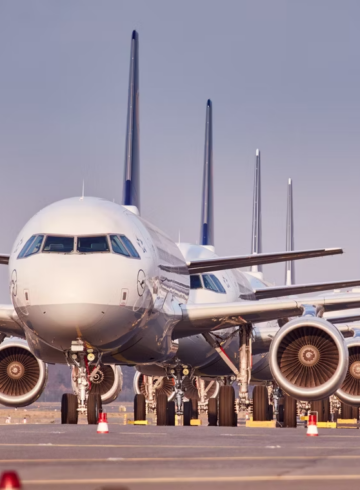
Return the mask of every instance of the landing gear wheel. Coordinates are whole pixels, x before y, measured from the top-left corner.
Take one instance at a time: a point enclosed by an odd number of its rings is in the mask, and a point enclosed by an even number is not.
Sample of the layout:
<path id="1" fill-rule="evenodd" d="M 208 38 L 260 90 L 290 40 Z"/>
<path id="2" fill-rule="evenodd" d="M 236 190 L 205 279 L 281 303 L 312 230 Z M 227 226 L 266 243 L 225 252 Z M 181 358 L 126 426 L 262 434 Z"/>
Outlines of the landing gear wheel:
<path id="1" fill-rule="evenodd" d="M 210 398 L 208 402 L 208 425 L 211 426 L 217 426 L 218 420 L 218 405 L 217 398 Z"/>
<path id="2" fill-rule="evenodd" d="M 319 400 L 311 402 L 311 411 L 318 412 L 318 422 L 327 422 L 331 421 L 330 406 L 330 402 L 329 398 L 325 398 L 327 399 Z"/>
<path id="3" fill-rule="evenodd" d="M 235 425 L 235 392 L 233 386 L 221 386 L 219 393 L 219 426 L 226 426 L 230 427 Z"/>
<path id="4" fill-rule="evenodd" d="M 89 394 L 87 404 L 87 416 L 88 424 L 90 425 L 94 425 L 98 423 L 99 413 L 101 412 L 102 408 L 102 404 L 101 395 Z"/>
<path id="5" fill-rule="evenodd" d="M 282 424 L 283 422 L 284 424 L 284 406 L 282 403 L 280 406 L 279 404 L 278 421 L 278 422 Z"/>
<path id="6" fill-rule="evenodd" d="M 78 399 L 76 395 L 72 394 L 63 394 L 61 402 L 61 424 L 78 424 Z"/>
<path id="7" fill-rule="evenodd" d="M 346 403 L 341 403 L 341 419 L 354 419 L 354 417 L 357 421 L 359 417 L 359 409 L 358 407 L 354 407 L 350 405 L 344 404 Z"/>
<path id="8" fill-rule="evenodd" d="M 170 426 L 175 426 L 175 414 L 176 416 L 175 407 L 175 402 L 173 401 L 171 401 L 167 403 L 167 425 Z"/>
<path id="9" fill-rule="evenodd" d="M 191 402 L 189 401 L 183 403 L 184 410 L 183 415 L 183 425 L 186 426 L 190 426 L 192 411 Z"/>
<path id="10" fill-rule="evenodd" d="M 297 426 L 297 404 L 296 399 L 293 398 L 289 396 L 285 395 L 284 398 L 284 427 L 291 428 L 296 428 Z"/>
<path id="11" fill-rule="evenodd" d="M 193 419 L 198 419 L 199 414 L 198 407 L 198 400 L 196 399 L 192 399 L 191 402 L 191 406 L 192 410 L 191 417 Z"/>
<path id="12" fill-rule="evenodd" d="M 142 421 L 146 420 L 146 405 L 145 396 L 141 394 L 137 394 L 134 398 L 134 420 L 137 421 Z"/>
<path id="13" fill-rule="evenodd" d="M 253 421 L 267 421 L 269 416 L 268 390 L 267 390 L 266 386 L 255 386 L 253 392 Z"/>
<path id="14" fill-rule="evenodd" d="M 167 395 L 165 394 L 158 394 L 156 401 L 157 424 L 157 426 L 166 426 L 167 424 Z"/>
<path id="15" fill-rule="evenodd" d="M 271 404 L 269 404 L 268 407 L 268 420 L 271 421 L 273 420 L 274 410 L 274 406 Z"/>

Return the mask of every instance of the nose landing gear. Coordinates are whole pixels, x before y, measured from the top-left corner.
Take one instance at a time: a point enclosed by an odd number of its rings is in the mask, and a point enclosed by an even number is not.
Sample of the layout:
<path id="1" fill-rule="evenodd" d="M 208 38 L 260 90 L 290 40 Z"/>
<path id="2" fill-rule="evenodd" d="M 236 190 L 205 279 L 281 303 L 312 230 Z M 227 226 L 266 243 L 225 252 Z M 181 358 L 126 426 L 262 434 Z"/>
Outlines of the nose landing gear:
<path id="1" fill-rule="evenodd" d="M 93 377 L 96 383 L 100 365 L 101 357 L 100 355 L 91 374 L 89 368 L 90 364 L 94 363 L 96 357 L 91 349 L 86 349 L 83 341 L 79 339 L 72 342 L 71 350 L 66 354 L 68 365 L 72 367 L 72 374 L 74 389 L 74 394 L 64 394 L 62 398 L 61 409 L 61 420 L 62 424 L 77 424 L 79 413 L 87 416 L 88 424 L 97 424 L 99 415 L 102 410 L 102 406 L 101 395 L 97 394 L 90 394 Z"/>

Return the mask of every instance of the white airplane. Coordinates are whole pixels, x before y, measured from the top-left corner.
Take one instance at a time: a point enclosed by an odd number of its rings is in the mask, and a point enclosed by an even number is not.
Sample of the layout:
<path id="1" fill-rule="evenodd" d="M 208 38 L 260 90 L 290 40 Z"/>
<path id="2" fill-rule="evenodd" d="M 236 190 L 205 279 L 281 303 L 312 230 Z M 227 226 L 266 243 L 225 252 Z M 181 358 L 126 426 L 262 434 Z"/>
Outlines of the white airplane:
<path id="1" fill-rule="evenodd" d="M 241 292 L 233 278 L 233 300 L 222 303 L 189 303 L 190 275 L 212 273 L 216 271 L 342 253 L 342 249 L 321 249 L 295 252 L 263 253 L 231 257 L 218 257 L 208 249 L 201 258 L 185 260 L 178 246 L 163 232 L 139 216 L 139 144 L 138 35 L 134 30 L 131 42 L 130 82 L 123 205 L 92 197 L 81 196 L 51 204 L 32 217 L 20 232 L 9 255 L 1 254 L 0 263 L 8 264 L 11 305 L 0 305 L 0 331 L 3 337 L 19 337 L 27 341 L 5 339 L 0 348 L 0 403 L 11 406 L 24 406 L 33 402 L 41 393 L 46 383 L 46 363 L 66 363 L 71 366 L 75 393 L 62 395 L 62 423 L 77 423 L 79 413 L 86 413 L 89 423 L 96 423 L 101 404 L 101 395 L 94 387 L 105 380 L 105 366 L 111 366 L 112 375 L 107 380 L 113 392 L 117 391 L 120 378 L 116 365 L 126 364 L 131 365 L 170 362 L 177 354 L 179 339 L 235 326 L 302 315 L 306 303 L 325 310 L 360 306 L 360 295 L 335 295 L 331 298 L 315 298 L 303 303 L 295 299 L 254 301 L 236 298 Z M 335 354 L 328 377 L 313 388 L 303 387 L 304 395 L 311 397 L 317 391 L 340 385 L 346 373 L 347 353 L 343 339 L 336 328 L 321 318 L 305 317 L 286 324 L 280 330 L 283 339 L 279 351 L 279 376 L 291 393 L 297 382 L 289 380 L 282 366 L 282 352 L 297 359 L 298 352 L 288 353 L 288 336 L 297 331 L 303 340 L 309 327 L 316 337 L 325 338 Z M 316 348 L 310 338 L 308 348 L 315 352 Z"/>

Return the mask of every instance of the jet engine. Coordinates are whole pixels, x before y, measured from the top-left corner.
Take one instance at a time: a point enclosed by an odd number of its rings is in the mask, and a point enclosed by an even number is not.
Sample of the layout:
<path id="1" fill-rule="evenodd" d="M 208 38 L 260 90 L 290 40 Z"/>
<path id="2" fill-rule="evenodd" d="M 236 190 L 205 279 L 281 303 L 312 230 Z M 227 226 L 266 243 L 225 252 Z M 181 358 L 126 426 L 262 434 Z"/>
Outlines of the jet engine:
<path id="1" fill-rule="evenodd" d="M 345 380 L 335 394 L 341 401 L 348 405 L 356 406 L 360 406 L 360 330 L 355 330 L 355 334 L 354 337 L 346 339 L 345 342 L 348 349 L 349 357 Z"/>
<path id="2" fill-rule="evenodd" d="M 169 401 L 173 400 L 175 395 L 174 386 L 174 379 L 163 376 L 156 375 L 148 376 L 138 371 L 136 371 L 133 382 L 133 386 L 135 394 L 141 394 L 145 395 L 145 399 L 149 397 L 149 392 L 148 394 L 149 386 L 146 385 L 151 381 L 155 396 L 162 394 L 166 394 Z"/>
<path id="3" fill-rule="evenodd" d="M 107 404 L 115 401 L 122 389 L 123 379 L 122 371 L 120 366 L 112 365 L 102 365 L 97 367 L 90 367 L 90 381 L 91 383 L 90 394 L 97 394 L 101 395 L 102 403 Z M 74 378 L 72 375 L 72 386 L 75 393 L 77 393 L 76 383 L 74 382 Z"/>
<path id="4" fill-rule="evenodd" d="M 9 340 L 0 345 L 0 403 L 6 406 L 13 407 L 22 407 L 30 405 L 38 399 L 42 393 L 47 383 L 48 373 L 47 364 L 35 357 L 31 352 L 26 342 L 19 340 Z"/>
<path id="5" fill-rule="evenodd" d="M 276 334 L 271 344 L 269 358 L 270 369 L 275 380 L 281 388 L 289 395 L 299 400 L 312 401 L 325 398 L 333 394 L 343 383 L 346 375 L 348 364 L 348 351 L 343 337 L 334 325 L 322 318 L 306 316 L 291 321 L 284 325 Z"/>

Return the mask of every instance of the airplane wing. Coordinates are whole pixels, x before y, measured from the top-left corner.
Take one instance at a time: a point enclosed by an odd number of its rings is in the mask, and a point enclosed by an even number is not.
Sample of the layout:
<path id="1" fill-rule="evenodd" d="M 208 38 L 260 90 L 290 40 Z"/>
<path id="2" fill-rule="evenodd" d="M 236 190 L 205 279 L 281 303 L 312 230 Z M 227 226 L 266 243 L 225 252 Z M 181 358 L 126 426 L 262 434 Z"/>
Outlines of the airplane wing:
<path id="1" fill-rule="evenodd" d="M 243 299 L 253 299 L 257 300 L 274 298 L 284 296 L 289 296 L 307 293 L 346 288 L 354 287 L 360 285 L 360 280 L 355 280 L 351 281 L 343 281 L 323 283 L 308 284 L 274 287 L 269 287 L 256 290 L 252 293 L 248 294 L 244 294 L 240 296 Z"/>
<path id="2" fill-rule="evenodd" d="M 349 323 L 356 322 L 360 321 L 360 315 L 350 315 L 348 316 L 326 317 L 327 318 L 325 319 L 334 324 L 345 324 Z"/>
<path id="3" fill-rule="evenodd" d="M 181 305 L 182 313 L 182 318 L 175 327 L 173 335 L 174 339 L 190 336 L 239 325 L 247 323 L 256 323 L 303 315 L 306 306 L 312 306 L 320 308 L 325 312 L 330 311 L 335 311 L 360 307 L 360 294 L 344 293 L 340 293 L 337 295 L 308 297 L 280 300 L 242 301 L 232 303 L 210 304 L 199 304 Z"/>
<path id="4" fill-rule="evenodd" d="M 14 336 L 24 338 L 24 332 L 21 326 L 16 313 L 12 305 L 0 305 L 0 332 L 8 336 Z"/>
<path id="5" fill-rule="evenodd" d="M 327 249 L 318 249 L 301 251 L 297 251 L 274 253 L 268 253 L 254 254 L 242 256 L 218 257 L 207 259 L 200 259 L 187 262 L 187 266 L 190 274 L 211 272 L 221 270 L 240 268 L 256 265 L 268 264 L 272 263 L 304 259 L 327 256 L 330 255 L 342 254 L 343 250 L 340 248 L 331 248 Z"/>
<path id="6" fill-rule="evenodd" d="M 10 256 L 6 254 L 0 254 L 0 264 L 5 264 L 6 266 L 9 262 L 9 258 Z"/>

